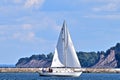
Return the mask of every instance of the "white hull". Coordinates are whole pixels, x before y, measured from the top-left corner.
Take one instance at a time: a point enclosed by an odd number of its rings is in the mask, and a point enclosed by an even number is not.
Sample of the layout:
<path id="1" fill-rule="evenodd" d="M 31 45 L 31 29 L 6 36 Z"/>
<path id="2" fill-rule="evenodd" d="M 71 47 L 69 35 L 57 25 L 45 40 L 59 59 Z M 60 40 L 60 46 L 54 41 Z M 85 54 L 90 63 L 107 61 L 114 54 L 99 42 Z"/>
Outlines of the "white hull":
<path id="1" fill-rule="evenodd" d="M 69 68 L 52 68 L 53 71 L 51 72 L 50 73 L 46 67 L 46 70 L 44 71 L 39 72 L 40 76 L 56 76 L 60 77 L 58 76 L 65 77 L 79 77 L 80 76 L 82 72 L 75 72 L 73 69 Z"/>
<path id="2" fill-rule="evenodd" d="M 79 77 L 80 76 L 82 72 L 63 72 L 65 73 L 61 72 L 39 72 L 40 76 L 50 76 L 63 77 Z"/>

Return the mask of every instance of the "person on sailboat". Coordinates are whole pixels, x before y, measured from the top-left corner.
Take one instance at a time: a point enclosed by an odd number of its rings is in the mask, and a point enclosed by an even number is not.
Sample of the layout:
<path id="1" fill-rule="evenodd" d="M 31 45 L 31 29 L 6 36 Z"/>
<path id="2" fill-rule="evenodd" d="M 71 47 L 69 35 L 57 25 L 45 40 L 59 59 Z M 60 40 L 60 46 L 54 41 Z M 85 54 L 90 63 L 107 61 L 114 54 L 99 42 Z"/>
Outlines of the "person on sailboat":
<path id="1" fill-rule="evenodd" d="M 49 72 L 53 72 L 54 71 L 50 68 L 49 67 Z"/>

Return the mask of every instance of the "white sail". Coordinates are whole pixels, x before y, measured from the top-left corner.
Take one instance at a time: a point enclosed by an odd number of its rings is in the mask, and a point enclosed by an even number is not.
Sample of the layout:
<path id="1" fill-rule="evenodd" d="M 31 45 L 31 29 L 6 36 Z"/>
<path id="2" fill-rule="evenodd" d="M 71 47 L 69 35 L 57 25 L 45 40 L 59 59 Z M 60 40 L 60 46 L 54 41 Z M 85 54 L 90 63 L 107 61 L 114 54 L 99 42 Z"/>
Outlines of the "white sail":
<path id="1" fill-rule="evenodd" d="M 64 66 L 59 60 L 58 55 L 56 47 L 55 50 L 54 55 L 51 67 L 64 67 Z"/>
<path id="2" fill-rule="evenodd" d="M 57 45 L 55 51 L 52 63 L 51 67 L 81 67 L 77 56 L 76 53 L 76 52 L 73 45 L 69 32 L 67 28 L 67 26 L 65 22 L 64 21 L 63 26 L 60 33 Z"/>

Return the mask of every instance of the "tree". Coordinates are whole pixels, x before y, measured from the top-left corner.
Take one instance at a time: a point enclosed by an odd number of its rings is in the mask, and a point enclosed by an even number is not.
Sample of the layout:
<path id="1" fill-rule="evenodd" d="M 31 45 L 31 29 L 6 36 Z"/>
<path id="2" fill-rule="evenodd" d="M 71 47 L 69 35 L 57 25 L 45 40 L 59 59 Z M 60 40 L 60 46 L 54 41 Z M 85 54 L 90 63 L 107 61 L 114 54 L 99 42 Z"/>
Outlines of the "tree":
<path id="1" fill-rule="evenodd" d="M 52 61 L 53 57 L 53 53 L 49 53 L 48 55 L 47 53 L 47 59 L 51 61 Z"/>

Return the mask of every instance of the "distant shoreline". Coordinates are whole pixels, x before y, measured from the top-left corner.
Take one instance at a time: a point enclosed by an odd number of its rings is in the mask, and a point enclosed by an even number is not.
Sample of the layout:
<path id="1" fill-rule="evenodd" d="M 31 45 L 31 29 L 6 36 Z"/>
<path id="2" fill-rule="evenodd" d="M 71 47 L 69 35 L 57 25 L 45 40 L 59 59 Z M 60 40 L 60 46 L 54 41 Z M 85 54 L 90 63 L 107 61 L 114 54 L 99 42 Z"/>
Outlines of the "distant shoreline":
<path id="1" fill-rule="evenodd" d="M 120 73 L 120 69 L 118 68 L 102 68 L 104 69 L 100 68 L 102 69 L 98 68 L 70 68 L 75 70 L 74 71 L 78 72 L 82 71 L 84 73 Z M 35 72 L 33 73 L 38 72 L 42 70 L 42 68 L 0 68 L 0 73 L 4 72 L 2 73 L 7 72 L 12 72 L 10 73 L 15 72 Z"/>

